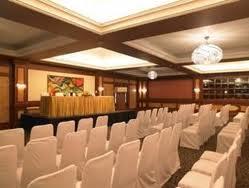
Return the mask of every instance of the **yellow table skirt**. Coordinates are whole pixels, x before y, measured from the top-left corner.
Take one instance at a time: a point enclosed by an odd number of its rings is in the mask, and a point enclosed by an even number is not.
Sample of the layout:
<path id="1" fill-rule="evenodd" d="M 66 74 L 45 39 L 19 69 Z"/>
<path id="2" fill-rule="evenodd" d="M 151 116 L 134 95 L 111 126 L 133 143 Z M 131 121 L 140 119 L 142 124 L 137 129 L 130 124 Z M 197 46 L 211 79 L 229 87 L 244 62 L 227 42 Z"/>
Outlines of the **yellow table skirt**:
<path id="1" fill-rule="evenodd" d="M 114 112 L 115 110 L 114 100 L 113 96 L 88 96 L 72 97 L 68 96 L 64 97 L 50 96 L 43 96 L 42 98 L 41 96 L 40 107 L 40 111 L 41 115 L 48 117 L 63 117 L 78 116 L 95 114 L 106 113 Z"/>

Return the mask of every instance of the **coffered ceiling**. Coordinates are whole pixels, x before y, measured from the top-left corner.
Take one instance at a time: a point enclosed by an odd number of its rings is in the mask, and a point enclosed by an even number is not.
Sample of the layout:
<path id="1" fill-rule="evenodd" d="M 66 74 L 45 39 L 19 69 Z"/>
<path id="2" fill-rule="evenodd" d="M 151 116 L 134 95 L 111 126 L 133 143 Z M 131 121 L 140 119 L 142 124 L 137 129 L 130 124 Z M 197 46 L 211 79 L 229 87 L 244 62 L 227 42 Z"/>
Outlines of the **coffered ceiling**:
<path id="1" fill-rule="evenodd" d="M 92 69 L 99 69 L 103 71 L 113 71 L 117 73 L 141 77 L 146 77 L 149 70 L 155 70 L 162 76 L 198 75 L 212 72 L 211 68 L 208 72 L 184 65 L 191 65 L 191 53 L 198 45 L 202 44 L 205 34 L 210 36 L 210 42 L 220 46 L 224 51 L 224 61 L 231 63 L 236 61 L 238 66 L 243 60 L 249 60 L 249 10 L 249 0 L 243 0 L 129 0 L 125 1 L 107 0 L 11 0 L 1 0 L 0 13 L 0 54 L 19 57 L 42 63 L 54 63 L 64 65 L 72 65 L 76 67 L 86 67 Z M 232 72 L 240 71 L 231 69 Z M 109 63 L 106 59 L 112 59 Z"/>

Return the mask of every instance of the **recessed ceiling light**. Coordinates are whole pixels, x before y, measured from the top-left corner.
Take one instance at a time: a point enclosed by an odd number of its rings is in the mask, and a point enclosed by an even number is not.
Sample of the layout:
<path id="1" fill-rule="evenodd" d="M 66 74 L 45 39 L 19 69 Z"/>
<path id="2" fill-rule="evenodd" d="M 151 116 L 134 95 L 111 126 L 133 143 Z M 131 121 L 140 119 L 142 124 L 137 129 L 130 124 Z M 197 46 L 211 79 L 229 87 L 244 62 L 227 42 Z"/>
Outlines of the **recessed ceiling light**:
<path id="1" fill-rule="evenodd" d="M 212 73 L 216 73 L 233 72 L 240 72 L 249 71 L 249 60 L 245 61 L 241 61 L 231 62 L 215 64 L 201 65 L 188 65 L 183 67 L 185 67 L 189 69 L 202 74 Z"/>
<path id="2" fill-rule="evenodd" d="M 138 67 L 151 66 L 156 65 L 147 61 L 136 58 L 116 52 L 104 48 L 98 47 L 100 48 L 96 48 L 88 50 L 57 56 L 45 59 L 42 60 L 47 61 L 48 61 L 56 63 L 64 64 L 83 67 L 98 69 L 105 70 L 120 69 L 125 68 Z"/>

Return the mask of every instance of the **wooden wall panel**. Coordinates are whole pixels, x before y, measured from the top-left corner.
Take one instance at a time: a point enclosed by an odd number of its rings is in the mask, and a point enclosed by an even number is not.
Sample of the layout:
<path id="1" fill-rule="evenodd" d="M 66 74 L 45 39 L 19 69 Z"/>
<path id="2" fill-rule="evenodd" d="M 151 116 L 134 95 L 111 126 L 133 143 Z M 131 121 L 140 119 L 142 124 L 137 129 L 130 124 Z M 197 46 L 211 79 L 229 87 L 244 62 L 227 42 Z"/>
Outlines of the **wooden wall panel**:
<path id="1" fill-rule="evenodd" d="M 137 98 L 136 89 L 136 85 L 129 85 L 129 108 L 133 109 L 136 108 L 137 104 Z"/>
<path id="2" fill-rule="evenodd" d="M 113 84 L 105 83 L 103 83 L 104 90 L 103 93 L 104 96 L 113 96 L 114 92 L 114 88 Z"/>
<path id="3" fill-rule="evenodd" d="M 181 80 L 161 80 L 149 81 L 148 86 L 148 91 L 149 98 L 166 99 L 192 99 L 193 95 L 193 80 L 191 79 L 183 79 Z"/>
<path id="4" fill-rule="evenodd" d="M 9 79 L 8 77 L 4 77 L 0 76 L 0 123 L 8 123 L 9 121 Z"/>

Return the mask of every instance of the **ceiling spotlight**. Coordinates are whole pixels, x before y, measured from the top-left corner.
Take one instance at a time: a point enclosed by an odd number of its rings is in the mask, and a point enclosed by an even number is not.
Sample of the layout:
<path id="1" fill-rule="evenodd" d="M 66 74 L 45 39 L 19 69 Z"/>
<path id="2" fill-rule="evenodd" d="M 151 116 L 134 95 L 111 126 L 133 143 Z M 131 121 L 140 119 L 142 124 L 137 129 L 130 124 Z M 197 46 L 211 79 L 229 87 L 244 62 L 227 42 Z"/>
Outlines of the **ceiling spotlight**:
<path id="1" fill-rule="evenodd" d="M 205 39 L 206 40 L 205 44 L 202 44 L 195 49 L 192 54 L 192 61 L 196 64 L 213 64 L 218 63 L 222 60 L 223 56 L 223 52 L 221 48 L 213 44 L 211 44 L 208 42 L 209 38 L 209 36 L 206 36 Z"/>
<path id="2" fill-rule="evenodd" d="M 149 71 L 147 77 L 148 75 L 148 78 L 152 80 L 156 79 L 158 75 L 156 71 Z"/>

